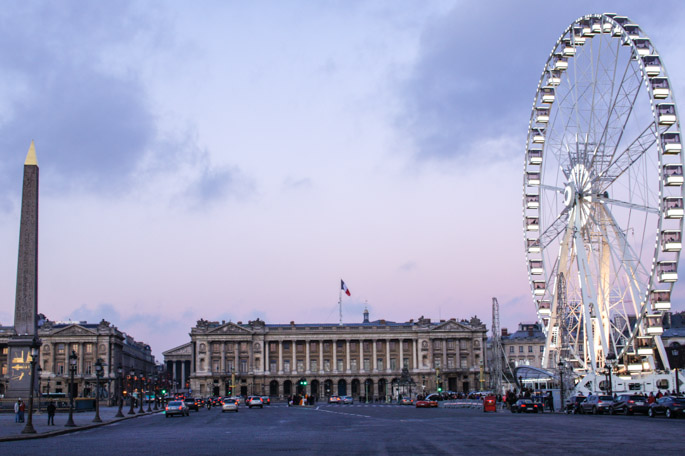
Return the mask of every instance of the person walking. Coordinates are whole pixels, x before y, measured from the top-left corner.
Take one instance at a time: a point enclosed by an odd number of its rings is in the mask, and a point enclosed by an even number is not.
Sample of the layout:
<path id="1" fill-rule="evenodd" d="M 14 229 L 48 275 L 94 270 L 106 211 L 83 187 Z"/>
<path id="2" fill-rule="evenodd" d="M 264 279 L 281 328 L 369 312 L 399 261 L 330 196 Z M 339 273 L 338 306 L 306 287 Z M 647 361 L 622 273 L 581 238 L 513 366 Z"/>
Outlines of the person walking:
<path id="1" fill-rule="evenodd" d="M 54 422 L 54 418 L 56 410 L 55 402 L 51 400 L 48 405 L 47 407 L 48 419 L 48 425 L 55 425 Z"/>
<path id="2" fill-rule="evenodd" d="M 25 404 L 23 401 L 19 400 L 19 422 L 23 423 L 24 422 Z"/>
<path id="3" fill-rule="evenodd" d="M 20 419 L 20 408 L 22 404 L 22 402 L 21 398 L 18 398 L 17 402 L 14 405 L 15 419 L 15 423 L 17 423 L 21 422 Z"/>

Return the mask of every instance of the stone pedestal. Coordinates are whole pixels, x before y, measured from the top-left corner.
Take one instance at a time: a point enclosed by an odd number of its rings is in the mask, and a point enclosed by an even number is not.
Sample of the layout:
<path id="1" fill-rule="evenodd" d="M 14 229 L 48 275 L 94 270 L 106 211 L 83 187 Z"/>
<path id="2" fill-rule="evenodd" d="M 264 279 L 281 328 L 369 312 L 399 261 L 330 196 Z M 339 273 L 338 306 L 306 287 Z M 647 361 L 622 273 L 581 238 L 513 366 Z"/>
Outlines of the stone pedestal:
<path id="1" fill-rule="evenodd" d="M 17 336 L 9 339 L 8 344 L 8 375 L 9 381 L 5 397 L 10 398 L 21 398 L 27 403 L 30 391 L 31 373 L 31 349 L 34 344 L 34 337 L 27 337 Z M 37 375 L 34 381 L 34 391 L 38 391 L 37 386 Z"/>

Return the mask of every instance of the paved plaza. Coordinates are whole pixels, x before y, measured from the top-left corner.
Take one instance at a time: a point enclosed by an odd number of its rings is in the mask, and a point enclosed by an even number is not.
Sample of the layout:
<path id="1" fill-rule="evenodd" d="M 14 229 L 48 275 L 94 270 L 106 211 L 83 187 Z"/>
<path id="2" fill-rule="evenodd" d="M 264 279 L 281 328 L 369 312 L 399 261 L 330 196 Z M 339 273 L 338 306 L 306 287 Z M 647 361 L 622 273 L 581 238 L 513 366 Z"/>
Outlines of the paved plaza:
<path id="1" fill-rule="evenodd" d="M 484 413 L 474 408 L 417 409 L 409 406 L 371 404 L 335 405 L 322 404 L 311 407 L 291 407 L 278 403 L 259 409 L 248 409 L 241 405 L 239 413 L 223 413 L 218 409 L 191 412 L 191 416 L 167 418 L 160 412 L 115 422 L 102 426 L 47 438 L 0 442 L 2 455 L 39 454 L 63 455 L 76 454 L 116 455 L 129 454 L 144 455 L 173 454 L 200 455 L 225 454 L 238 451 L 245 454 L 364 455 L 370 454 L 413 455 L 466 454 L 490 455 L 501 454 L 554 454 L 603 455 L 608 453 L 633 454 L 683 454 L 682 436 L 685 431 L 685 419 L 650 418 L 643 416 L 628 416 L 541 414 Z M 11 416 L 2 416 L 2 431 L 5 436 L 11 434 L 7 429 L 18 429 Z M 93 414 L 80 414 L 75 417 L 77 424 L 86 424 Z M 63 425 L 67 416 L 58 416 L 58 424 Z M 40 415 L 37 419 L 40 427 L 47 417 Z M 102 414 L 108 414 L 116 409 L 108 409 Z"/>

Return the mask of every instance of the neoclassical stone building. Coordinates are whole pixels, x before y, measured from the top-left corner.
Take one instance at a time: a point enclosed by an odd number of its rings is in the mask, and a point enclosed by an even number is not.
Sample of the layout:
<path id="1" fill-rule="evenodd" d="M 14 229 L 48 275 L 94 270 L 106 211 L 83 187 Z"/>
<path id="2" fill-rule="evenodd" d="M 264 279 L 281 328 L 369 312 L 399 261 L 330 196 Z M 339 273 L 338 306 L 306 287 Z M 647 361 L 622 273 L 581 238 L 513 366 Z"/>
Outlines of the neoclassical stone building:
<path id="1" fill-rule="evenodd" d="M 98 358 L 102 359 L 104 366 L 102 385 L 104 389 L 102 396 L 111 397 L 117 392 L 117 369 L 120 365 L 125 376 L 133 370 L 139 373 L 156 373 L 155 360 L 149 345 L 137 341 L 103 319 L 100 323 L 74 322 L 53 322 L 40 315 L 40 323 L 38 334 L 41 344 L 38 364 L 39 368 L 40 393 L 67 393 L 69 381 L 69 356 L 73 349 L 77 356 L 74 392 L 77 397 L 94 397 L 96 380 L 95 363 Z M 7 380 L 7 341 L 14 333 L 14 327 L 0 327 L 0 395 L 4 393 Z"/>
<path id="2" fill-rule="evenodd" d="M 174 379 L 179 375 L 178 369 L 189 361 L 188 385 L 193 395 L 228 395 L 233 381 L 233 394 L 283 397 L 298 392 L 323 397 L 337 394 L 371 398 L 436 391 L 439 385 L 446 391 L 471 391 L 480 387 L 482 363 L 486 363 L 484 355 L 486 328 L 476 316 L 469 321 L 452 319 L 435 322 L 425 318 L 399 323 L 383 320 L 369 321 L 366 310 L 363 322 L 358 324 L 267 324 L 259 319 L 243 323 L 199 321 L 191 330 L 191 342 L 164 353 L 167 370 L 174 370 Z M 187 353 L 185 360 L 181 354 L 182 350 Z"/>

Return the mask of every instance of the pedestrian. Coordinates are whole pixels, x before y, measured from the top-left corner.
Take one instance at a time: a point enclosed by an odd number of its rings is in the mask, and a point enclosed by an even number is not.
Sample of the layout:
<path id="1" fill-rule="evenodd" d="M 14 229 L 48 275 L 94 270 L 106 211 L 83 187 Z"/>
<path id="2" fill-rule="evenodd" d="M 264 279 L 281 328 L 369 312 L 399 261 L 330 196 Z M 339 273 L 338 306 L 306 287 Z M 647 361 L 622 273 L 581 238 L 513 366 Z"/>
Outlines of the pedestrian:
<path id="1" fill-rule="evenodd" d="M 54 425 L 54 418 L 56 410 L 56 407 L 53 401 L 51 399 L 47 407 L 48 419 L 48 425 Z"/>
<path id="2" fill-rule="evenodd" d="M 20 407 L 22 403 L 21 398 L 18 398 L 17 402 L 14 405 L 15 419 L 15 423 L 17 423 L 21 422 L 20 419 Z"/>
<path id="3" fill-rule="evenodd" d="M 647 401 L 649 405 L 650 404 L 654 403 L 656 399 L 653 393 L 654 392 L 650 392 L 650 396 L 649 394 Z"/>
<path id="4" fill-rule="evenodd" d="M 24 420 L 25 404 L 23 401 L 19 400 L 19 419 L 23 424 Z"/>

